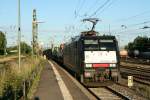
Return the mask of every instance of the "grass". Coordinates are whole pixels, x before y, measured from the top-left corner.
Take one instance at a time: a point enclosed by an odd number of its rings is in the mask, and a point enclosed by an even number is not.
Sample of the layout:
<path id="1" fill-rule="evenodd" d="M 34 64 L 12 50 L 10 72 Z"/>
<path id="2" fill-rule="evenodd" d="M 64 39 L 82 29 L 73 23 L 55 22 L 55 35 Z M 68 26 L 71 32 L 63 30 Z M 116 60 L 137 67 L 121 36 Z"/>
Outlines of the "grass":
<path id="1" fill-rule="evenodd" d="M 136 91 L 142 95 L 143 96 L 149 99 L 150 100 L 150 86 L 143 85 L 139 85 L 136 89 Z"/>
<path id="2" fill-rule="evenodd" d="M 40 76 L 38 75 L 33 82 L 33 83 L 27 95 L 27 98 L 30 100 L 32 99 L 34 94 L 36 91 L 38 84 L 40 80 Z"/>
<path id="3" fill-rule="evenodd" d="M 4 90 L 5 86 L 4 82 L 5 82 L 6 78 L 3 73 L 0 77 L 0 97 L 4 96 L 3 95 Z"/>
<path id="4" fill-rule="evenodd" d="M 27 95 L 27 98 L 30 100 L 33 98 L 34 94 L 36 91 L 40 80 L 40 76 L 42 71 L 45 64 L 45 61 L 41 61 L 44 63 L 42 63 L 39 71 L 38 74 L 33 82 L 33 83 Z"/>
<path id="5" fill-rule="evenodd" d="M 17 56 L 19 55 L 17 54 L 9 54 L 7 55 L 0 55 L 0 59 L 6 57 Z"/>
<path id="6" fill-rule="evenodd" d="M 37 68 L 41 68 L 40 64 L 42 59 L 41 58 L 33 57 L 35 58 L 29 57 L 26 58 L 22 60 L 20 70 L 18 67 L 18 62 L 16 61 L 9 63 L 8 62 L 5 66 L 5 69 L 2 71 L 0 71 L 0 99 L 4 98 L 6 95 L 6 98 L 8 94 L 8 90 L 9 92 L 11 91 L 13 96 L 14 91 L 15 93 L 19 93 L 19 91 L 23 90 L 23 82 L 29 79 L 30 79 L 30 78 L 33 73 Z M 37 70 L 38 71 L 34 73 L 36 73 L 39 71 Z M 9 99 L 8 97 L 7 99 Z"/>

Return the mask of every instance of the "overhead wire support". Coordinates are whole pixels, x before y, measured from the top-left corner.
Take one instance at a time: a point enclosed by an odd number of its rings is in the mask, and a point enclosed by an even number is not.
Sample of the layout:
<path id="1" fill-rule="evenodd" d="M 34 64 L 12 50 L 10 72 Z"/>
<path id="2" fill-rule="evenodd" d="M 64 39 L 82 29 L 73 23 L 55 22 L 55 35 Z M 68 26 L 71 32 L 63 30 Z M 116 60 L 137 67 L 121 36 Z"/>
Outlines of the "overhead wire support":
<path id="1" fill-rule="evenodd" d="M 84 15 L 87 15 L 88 12 L 90 12 L 94 9 L 92 8 L 95 8 L 95 5 L 101 0 L 96 0 L 89 8 L 87 11 L 87 12 L 86 11 Z"/>
<path id="2" fill-rule="evenodd" d="M 104 9 L 97 13 L 97 15 L 103 12 L 107 9 L 116 1 L 118 0 L 115 0 L 114 2 L 114 0 L 111 2 L 106 6 L 105 7 Z M 97 16 L 96 15 L 96 17 L 97 17 Z"/>
<path id="3" fill-rule="evenodd" d="M 18 58 L 19 62 L 18 60 L 18 67 L 20 72 L 21 60 L 21 48 L 20 44 L 21 40 L 21 17 L 20 4 L 20 0 L 18 0 Z"/>
<path id="4" fill-rule="evenodd" d="M 32 28 L 32 55 L 36 54 L 37 52 L 36 53 L 37 49 L 37 44 L 38 46 L 37 41 L 38 36 L 37 38 L 38 34 L 37 36 L 38 33 L 37 32 L 38 24 L 36 23 L 37 21 L 36 13 L 36 9 L 33 10 L 33 15 Z"/>
<path id="5" fill-rule="evenodd" d="M 121 27 L 125 29 L 126 31 L 130 29 L 132 28 L 130 27 L 133 27 L 141 25 L 150 23 L 150 20 L 149 20 L 147 21 L 146 21 L 134 24 L 126 25 L 122 24 Z M 121 29 L 113 29 L 113 31 L 120 31 L 123 29 L 119 30 Z M 141 29 L 141 28 L 140 27 L 140 29 Z M 138 30 L 138 29 L 137 28 L 137 30 Z M 121 32 L 119 32 L 119 33 L 120 33 Z"/>
<path id="6" fill-rule="evenodd" d="M 141 23 L 136 24 L 128 25 L 130 26 L 122 25 L 120 26 L 123 27 L 127 30 L 118 32 L 116 33 L 122 33 L 126 32 L 131 31 L 131 29 L 127 29 L 127 27 L 133 27 L 139 25 L 150 23 L 150 21 L 146 21 Z M 134 29 L 133 31 L 144 29 L 149 29 L 150 27 L 148 26 L 143 26 L 145 27 Z"/>
<path id="7" fill-rule="evenodd" d="M 76 19 L 79 15 L 79 14 L 85 3 L 85 0 L 83 0 L 80 5 L 80 1 L 79 3 L 79 7 L 75 10 L 75 17 Z"/>
<path id="8" fill-rule="evenodd" d="M 97 12 L 101 10 L 106 4 L 110 2 L 110 0 L 106 0 L 106 2 L 104 2 L 104 4 L 97 8 L 94 13 L 93 13 L 88 17 L 91 17 L 97 14 Z"/>
<path id="9" fill-rule="evenodd" d="M 125 18 L 118 20 L 117 22 L 125 21 L 133 19 L 144 15 L 145 14 L 150 13 L 150 11 L 145 11 L 143 12 L 138 14 Z"/>
<path id="10" fill-rule="evenodd" d="M 149 21 L 145 21 L 140 23 L 129 25 L 131 26 L 135 26 L 145 24 L 150 23 L 150 19 Z"/>
<path id="11" fill-rule="evenodd" d="M 75 19 L 77 16 L 77 10 L 79 6 L 80 2 L 80 0 L 78 0 L 77 4 L 75 8 L 74 15 L 75 13 Z"/>
<path id="12" fill-rule="evenodd" d="M 38 21 L 37 18 L 36 9 L 33 9 L 33 13 L 32 26 L 32 57 L 34 54 L 38 55 L 39 53 L 39 49 L 38 36 L 38 24 L 41 23 L 45 23 L 42 21 Z"/>

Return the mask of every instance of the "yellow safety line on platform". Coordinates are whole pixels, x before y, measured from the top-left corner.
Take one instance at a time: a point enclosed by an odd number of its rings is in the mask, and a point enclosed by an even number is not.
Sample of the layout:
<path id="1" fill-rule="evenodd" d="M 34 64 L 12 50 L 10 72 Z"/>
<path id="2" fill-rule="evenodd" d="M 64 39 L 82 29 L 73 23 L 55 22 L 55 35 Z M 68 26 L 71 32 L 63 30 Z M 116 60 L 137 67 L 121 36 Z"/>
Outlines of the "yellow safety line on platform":
<path id="1" fill-rule="evenodd" d="M 51 65 L 54 72 L 57 80 L 58 82 L 58 84 L 60 88 L 61 92 L 63 96 L 64 100 L 73 100 L 73 99 L 69 91 L 61 77 L 59 73 L 56 68 L 55 68 L 53 63 L 50 61 L 49 60 L 50 65 Z"/>

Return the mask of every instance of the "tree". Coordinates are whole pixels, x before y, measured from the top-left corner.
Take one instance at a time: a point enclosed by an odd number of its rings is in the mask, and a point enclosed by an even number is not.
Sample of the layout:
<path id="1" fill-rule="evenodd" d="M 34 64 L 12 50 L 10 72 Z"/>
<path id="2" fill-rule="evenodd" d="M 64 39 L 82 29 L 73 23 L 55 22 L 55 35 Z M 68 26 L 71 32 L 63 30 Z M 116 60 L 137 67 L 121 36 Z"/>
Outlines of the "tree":
<path id="1" fill-rule="evenodd" d="M 31 54 L 32 49 L 31 46 L 30 46 L 26 43 L 24 42 L 22 42 L 20 43 L 21 47 L 21 53 L 24 54 Z M 9 54 L 14 53 L 18 53 L 16 52 L 10 52 L 13 51 L 18 51 L 18 46 L 12 46 L 14 47 L 10 47 L 9 46 L 8 51 Z"/>
<path id="2" fill-rule="evenodd" d="M 25 42 L 21 42 L 21 53 L 26 54 L 30 54 L 32 50 L 31 46 L 30 46 L 26 43 Z"/>
<path id="3" fill-rule="evenodd" d="M 135 38 L 133 42 L 129 42 L 128 45 L 125 46 L 125 49 L 129 51 L 129 55 L 134 55 L 134 51 L 145 52 L 146 52 L 150 51 L 150 38 L 149 38 L 145 36 L 143 37 L 139 36 Z"/>
<path id="4" fill-rule="evenodd" d="M 142 37 L 138 36 L 139 37 L 135 38 L 134 42 L 133 40 L 134 48 L 135 49 L 141 51 L 139 52 L 143 52 L 147 51 L 147 46 L 146 45 L 148 44 L 149 38 L 145 36 L 146 37 Z"/>
<path id="5" fill-rule="evenodd" d="M 133 50 L 134 48 L 133 47 L 133 43 L 131 42 L 129 42 L 128 45 L 125 46 L 125 49 L 129 51 Z"/>
<path id="6" fill-rule="evenodd" d="M 1 31 L 0 32 L 0 55 L 4 55 L 6 52 L 5 53 L 6 50 L 6 46 L 7 42 L 5 34 Z"/>

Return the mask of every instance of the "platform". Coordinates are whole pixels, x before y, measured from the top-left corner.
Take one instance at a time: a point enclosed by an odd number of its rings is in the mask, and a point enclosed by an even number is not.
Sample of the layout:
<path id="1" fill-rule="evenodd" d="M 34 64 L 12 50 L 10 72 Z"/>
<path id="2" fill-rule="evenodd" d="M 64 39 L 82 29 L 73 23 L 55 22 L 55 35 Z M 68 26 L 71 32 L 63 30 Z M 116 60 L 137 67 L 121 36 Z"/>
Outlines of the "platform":
<path id="1" fill-rule="evenodd" d="M 58 65 L 54 61 L 50 60 L 52 61 L 48 61 L 42 72 L 40 80 L 39 85 L 37 88 L 37 91 L 35 92 L 33 100 L 96 100 L 96 98 L 92 95 L 76 80 L 67 72 Z"/>

